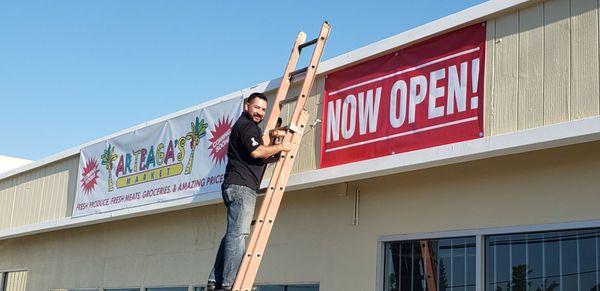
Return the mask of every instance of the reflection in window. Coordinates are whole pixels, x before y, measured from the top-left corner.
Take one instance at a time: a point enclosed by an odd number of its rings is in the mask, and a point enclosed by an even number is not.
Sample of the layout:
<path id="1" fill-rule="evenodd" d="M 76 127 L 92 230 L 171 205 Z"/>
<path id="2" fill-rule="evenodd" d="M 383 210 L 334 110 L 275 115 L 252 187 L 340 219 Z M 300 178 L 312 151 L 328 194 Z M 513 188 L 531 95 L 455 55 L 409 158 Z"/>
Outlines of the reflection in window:
<path id="1" fill-rule="evenodd" d="M 319 291 L 319 285 L 317 284 L 296 284 L 292 285 L 263 285 L 255 286 L 253 290 L 254 291 Z M 205 287 L 196 287 L 195 290 L 198 291 L 205 291 Z"/>
<path id="2" fill-rule="evenodd" d="M 492 236 L 487 238 L 486 259 L 486 274 L 487 290 L 496 291 L 508 290 L 515 291 L 527 290 L 540 291 L 600 291 L 600 275 L 599 268 L 600 254 L 599 249 L 600 237 L 600 229 L 580 230 Z"/>
<path id="3" fill-rule="evenodd" d="M 319 291 L 319 286 L 314 284 L 308 285 L 309 284 L 305 284 L 303 285 L 262 285 L 256 286 L 256 291 Z"/>
<path id="4" fill-rule="evenodd" d="M 384 291 L 423 291 L 428 290 L 445 291 L 468 291 L 475 290 L 475 256 L 476 246 L 474 237 L 458 238 L 391 242 L 385 243 L 384 280 Z"/>

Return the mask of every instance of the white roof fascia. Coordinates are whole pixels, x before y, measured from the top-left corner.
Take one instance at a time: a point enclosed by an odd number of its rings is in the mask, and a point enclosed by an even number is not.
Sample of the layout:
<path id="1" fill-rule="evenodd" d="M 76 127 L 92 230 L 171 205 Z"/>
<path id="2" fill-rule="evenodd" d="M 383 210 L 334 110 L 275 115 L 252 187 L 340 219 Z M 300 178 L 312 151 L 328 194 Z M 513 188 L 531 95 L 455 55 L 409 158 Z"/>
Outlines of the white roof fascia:
<path id="1" fill-rule="evenodd" d="M 368 45 L 325 61 L 320 63 L 317 73 L 319 75 L 332 72 L 341 68 L 379 56 L 397 48 L 408 45 L 417 41 L 440 34 L 453 29 L 487 19 L 491 16 L 529 4 L 540 2 L 540 0 L 491 0 L 459 12 L 428 23 L 407 31 Z M 240 93 L 265 92 L 278 88 L 282 78 L 276 78 L 220 97 L 203 103 L 120 131 L 115 133 L 83 144 L 50 156 L 29 164 L 0 174 L 0 180 L 63 159 L 79 154 L 81 149 L 92 144 L 125 134 L 162 121 L 182 115 L 197 109 L 221 102 L 240 95 Z M 303 77 L 299 77 L 295 82 L 301 81 Z"/>
<path id="2" fill-rule="evenodd" d="M 332 167 L 294 174 L 290 177 L 286 191 L 299 190 L 392 174 L 476 160 L 582 143 L 600 140 L 600 116 L 588 118 L 493 136 L 452 144 L 445 145 L 389 156 Z M 98 214 L 73 218 L 71 217 L 13 228 L 0 231 L 0 240 L 50 231 L 82 226 L 140 216 L 217 203 L 221 202 L 220 193 L 215 192 L 197 197 L 190 197 L 150 204 L 133 208 Z M 263 181 L 262 186 L 266 187 L 268 181 Z"/>

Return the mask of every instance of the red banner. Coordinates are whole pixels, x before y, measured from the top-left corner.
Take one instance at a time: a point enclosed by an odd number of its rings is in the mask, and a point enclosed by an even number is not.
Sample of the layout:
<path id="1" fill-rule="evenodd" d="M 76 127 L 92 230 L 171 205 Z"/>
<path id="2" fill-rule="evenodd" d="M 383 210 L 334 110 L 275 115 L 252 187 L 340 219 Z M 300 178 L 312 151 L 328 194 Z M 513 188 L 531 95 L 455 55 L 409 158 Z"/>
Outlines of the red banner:
<path id="1" fill-rule="evenodd" d="M 321 167 L 326 167 L 478 138 L 483 136 L 483 90 L 486 30 L 484 22 L 445 34 L 381 57 L 332 73 L 326 77 L 322 117 L 323 125 L 321 140 Z"/>

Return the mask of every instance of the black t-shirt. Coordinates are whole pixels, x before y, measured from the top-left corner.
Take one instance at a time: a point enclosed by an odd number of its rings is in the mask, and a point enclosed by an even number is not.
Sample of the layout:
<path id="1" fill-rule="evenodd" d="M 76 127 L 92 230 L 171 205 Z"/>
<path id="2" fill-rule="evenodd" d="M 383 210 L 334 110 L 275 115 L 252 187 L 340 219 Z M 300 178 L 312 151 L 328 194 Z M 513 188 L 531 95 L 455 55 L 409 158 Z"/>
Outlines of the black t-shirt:
<path id="1" fill-rule="evenodd" d="M 228 162 L 225 173 L 224 184 L 232 184 L 244 186 L 257 190 L 259 189 L 261 176 L 265 165 L 264 159 L 260 158 L 252 158 L 250 154 L 263 143 L 262 138 L 262 131 L 244 112 L 233 126 L 230 136 L 228 148 Z"/>

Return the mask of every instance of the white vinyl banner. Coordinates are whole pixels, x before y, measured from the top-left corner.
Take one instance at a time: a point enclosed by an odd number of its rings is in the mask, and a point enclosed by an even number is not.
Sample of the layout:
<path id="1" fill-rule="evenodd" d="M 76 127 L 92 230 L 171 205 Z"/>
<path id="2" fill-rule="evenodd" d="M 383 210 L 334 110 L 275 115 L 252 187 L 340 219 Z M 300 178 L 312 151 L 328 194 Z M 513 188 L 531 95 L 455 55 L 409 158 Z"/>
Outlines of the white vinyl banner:
<path id="1" fill-rule="evenodd" d="M 73 213 L 73 217 L 105 212 L 202 194 L 220 190 L 227 161 L 227 147 L 231 128 L 241 113 L 243 98 L 240 96 L 161 122 L 82 148 L 80 155 L 77 193 Z"/>

